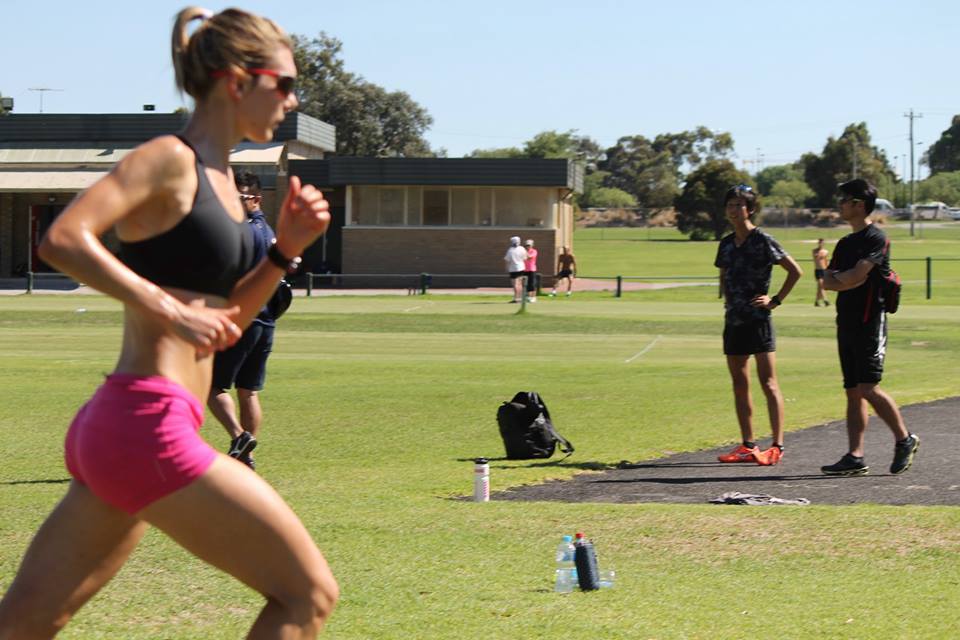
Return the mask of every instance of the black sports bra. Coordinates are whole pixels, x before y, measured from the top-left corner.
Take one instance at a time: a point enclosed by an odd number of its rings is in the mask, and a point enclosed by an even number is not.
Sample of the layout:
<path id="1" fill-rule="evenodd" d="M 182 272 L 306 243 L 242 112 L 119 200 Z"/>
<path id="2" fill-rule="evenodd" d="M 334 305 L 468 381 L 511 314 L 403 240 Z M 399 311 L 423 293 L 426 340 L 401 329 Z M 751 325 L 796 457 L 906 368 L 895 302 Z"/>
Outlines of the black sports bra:
<path id="1" fill-rule="evenodd" d="M 120 242 L 119 259 L 136 273 L 155 284 L 226 297 L 230 295 L 237 281 L 253 267 L 254 250 L 252 233 L 246 221 L 238 222 L 232 219 L 218 198 L 207 177 L 199 156 L 187 140 L 180 135 L 176 136 L 195 152 L 198 181 L 197 191 L 190 211 L 172 228 L 156 236 L 135 242 Z"/>

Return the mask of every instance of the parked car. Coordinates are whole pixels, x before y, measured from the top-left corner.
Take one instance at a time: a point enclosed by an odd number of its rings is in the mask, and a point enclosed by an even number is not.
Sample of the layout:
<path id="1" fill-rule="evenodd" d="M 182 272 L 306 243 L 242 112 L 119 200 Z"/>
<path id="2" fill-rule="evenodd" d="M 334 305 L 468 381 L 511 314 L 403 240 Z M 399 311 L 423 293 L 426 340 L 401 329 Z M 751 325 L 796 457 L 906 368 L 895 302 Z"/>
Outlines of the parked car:
<path id="1" fill-rule="evenodd" d="M 917 219 L 924 220 L 934 220 L 950 218 L 949 212 L 949 208 L 944 202 L 928 202 L 930 203 L 917 204 L 913 206 L 913 211 Z"/>
<path id="2" fill-rule="evenodd" d="M 949 209 L 949 215 L 952 220 L 960 220 L 960 207 L 953 207 Z"/>
<path id="3" fill-rule="evenodd" d="M 895 212 L 895 208 L 889 200 L 881 198 L 877 198 L 875 203 L 874 212 L 878 213 L 882 213 L 886 214 L 891 215 Z"/>

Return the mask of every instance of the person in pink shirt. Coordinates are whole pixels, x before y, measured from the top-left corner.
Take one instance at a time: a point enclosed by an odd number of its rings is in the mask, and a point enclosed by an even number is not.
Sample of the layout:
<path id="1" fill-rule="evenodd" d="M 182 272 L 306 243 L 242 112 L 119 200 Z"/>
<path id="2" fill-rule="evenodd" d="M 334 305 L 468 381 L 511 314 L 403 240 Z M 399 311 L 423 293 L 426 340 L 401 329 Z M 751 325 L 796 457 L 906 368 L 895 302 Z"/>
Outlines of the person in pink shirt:
<path id="1" fill-rule="evenodd" d="M 524 244 L 527 254 L 527 258 L 524 262 L 525 275 L 527 281 L 526 285 L 527 297 L 527 302 L 536 302 L 537 281 L 539 277 L 537 273 L 537 262 L 538 250 L 534 248 L 534 241 L 531 239 L 527 239 Z"/>

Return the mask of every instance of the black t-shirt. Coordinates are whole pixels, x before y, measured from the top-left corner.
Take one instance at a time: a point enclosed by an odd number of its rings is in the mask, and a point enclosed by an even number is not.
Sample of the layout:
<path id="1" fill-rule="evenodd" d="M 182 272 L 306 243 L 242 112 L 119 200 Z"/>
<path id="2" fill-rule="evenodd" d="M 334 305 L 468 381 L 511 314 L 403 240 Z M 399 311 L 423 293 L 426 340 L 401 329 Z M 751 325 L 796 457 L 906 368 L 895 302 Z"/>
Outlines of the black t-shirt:
<path id="1" fill-rule="evenodd" d="M 867 260 L 878 266 L 871 270 L 865 282 L 856 288 L 839 292 L 836 302 L 838 326 L 848 327 L 863 326 L 883 311 L 879 301 L 879 284 L 883 277 L 889 274 L 889 241 L 883 231 L 878 228 L 876 224 L 869 224 L 866 228 L 846 236 L 840 240 L 835 248 L 828 269 L 839 271 L 845 271 L 852 268 L 861 260 Z"/>
<path id="2" fill-rule="evenodd" d="M 734 232 L 720 240 L 714 266 L 724 269 L 725 320 L 728 324 L 737 325 L 764 320 L 770 315 L 771 311 L 750 305 L 753 298 L 758 295 L 767 295 L 770 286 L 772 266 L 779 263 L 788 254 L 773 237 L 758 228 L 753 228 L 741 246 L 736 245 Z"/>

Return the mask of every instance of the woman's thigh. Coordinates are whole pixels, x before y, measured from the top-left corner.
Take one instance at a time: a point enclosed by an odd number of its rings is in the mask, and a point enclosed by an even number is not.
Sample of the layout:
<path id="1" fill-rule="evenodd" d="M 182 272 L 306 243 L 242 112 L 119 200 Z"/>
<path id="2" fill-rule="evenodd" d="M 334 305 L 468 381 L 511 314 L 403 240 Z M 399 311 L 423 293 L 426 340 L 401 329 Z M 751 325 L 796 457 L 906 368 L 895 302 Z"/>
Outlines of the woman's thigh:
<path id="1" fill-rule="evenodd" d="M 301 521 L 273 488 L 258 475 L 235 460 L 221 454 L 203 475 L 189 485 L 155 502 L 139 512 L 138 516 L 163 531 L 197 557 L 230 574 L 265 596 L 283 601 L 301 596 L 319 586 L 329 593 L 336 593 L 336 584 L 325 560 Z"/>
<path id="2" fill-rule="evenodd" d="M 140 540 L 146 528 L 146 524 L 100 500 L 85 486 L 73 481 L 64 497 L 41 526 L 28 548 L 16 577 L 5 597 L 0 612 L 0 620 L 6 620 L 7 607 L 17 612 L 18 624 L 41 627 L 60 626 L 115 575 Z"/>

